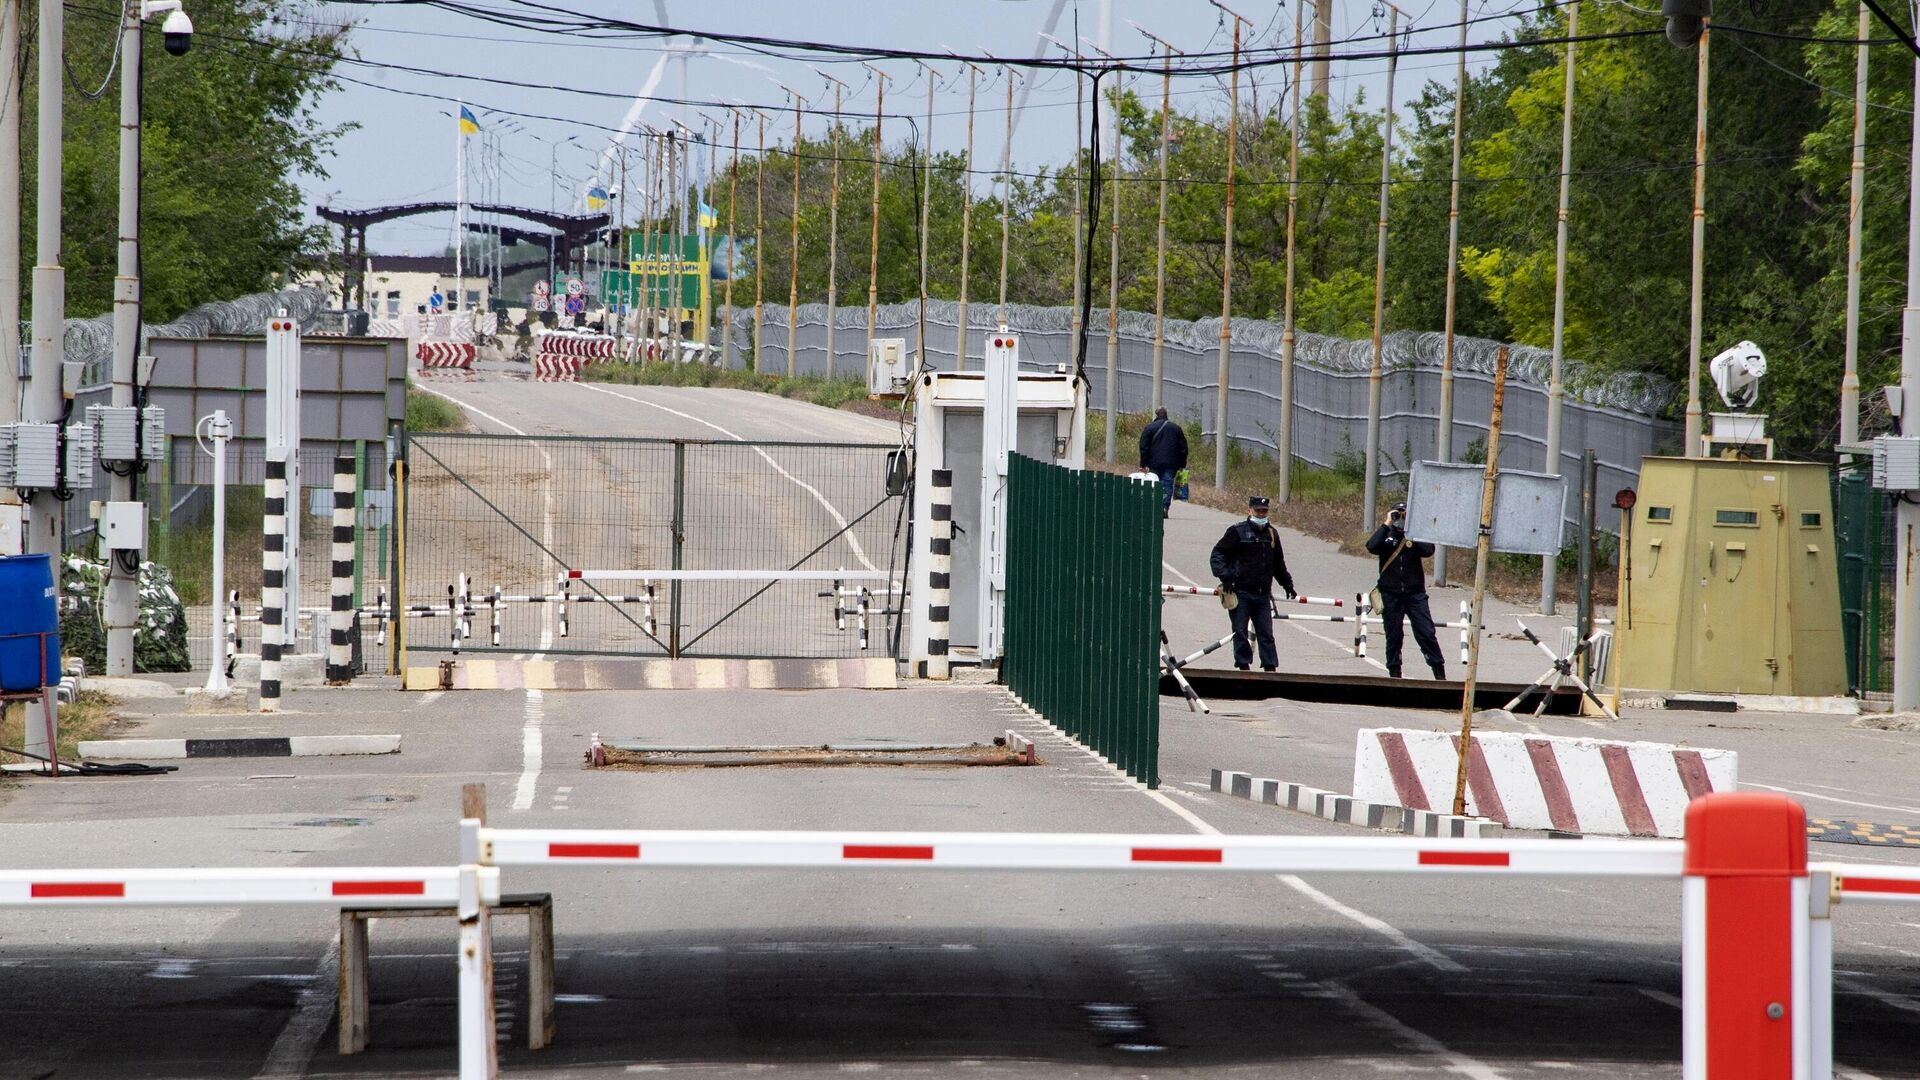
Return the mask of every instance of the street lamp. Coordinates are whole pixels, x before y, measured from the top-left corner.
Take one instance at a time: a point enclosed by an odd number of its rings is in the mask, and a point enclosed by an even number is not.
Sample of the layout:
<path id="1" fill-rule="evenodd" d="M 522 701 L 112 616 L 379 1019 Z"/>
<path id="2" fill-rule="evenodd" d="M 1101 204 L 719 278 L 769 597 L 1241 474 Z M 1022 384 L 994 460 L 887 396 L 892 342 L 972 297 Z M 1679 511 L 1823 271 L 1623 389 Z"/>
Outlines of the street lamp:
<path id="1" fill-rule="evenodd" d="M 164 13 L 162 32 L 166 52 L 177 57 L 189 51 L 194 27 L 180 0 L 135 0 L 124 7 L 121 48 L 125 63 L 121 82 L 117 274 L 114 292 L 114 334 L 110 402 L 115 407 L 137 406 L 136 370 L 141 334 L 140 227 L 142 31 L 145 20 Z M 138 618 L 138 577 L 141 549 L 107 551 L 107 584 L 105 601 L 106 675 L 127 677 L 133 674 L 134 634 Z M 111 500 L 133 503 L 143 462 L 130 462 L 111 477 Z"/>

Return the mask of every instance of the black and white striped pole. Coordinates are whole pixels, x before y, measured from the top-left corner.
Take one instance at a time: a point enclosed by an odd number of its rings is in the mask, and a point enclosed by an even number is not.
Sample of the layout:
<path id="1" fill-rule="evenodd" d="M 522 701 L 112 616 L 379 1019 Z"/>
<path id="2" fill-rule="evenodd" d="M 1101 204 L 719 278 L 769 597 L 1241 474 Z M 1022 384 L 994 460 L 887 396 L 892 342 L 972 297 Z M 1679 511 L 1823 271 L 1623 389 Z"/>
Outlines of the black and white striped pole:
<path id="1" fill-rule="evenodd" d="M 950 611 L 951 603 L 953 474 L 951 470 L 935 469 L 932 473 L 930 510 L 931 524 L 929 539 L 929 608 L 927 654 L 925 677 L 936 681 L 950 678 Z"/>
<path id="2" fill-rule="evenodd" d="M 355 529 L 355 502 L 356 474 L 354 457 L 335 457 L 332 491 L 331 579 L 329 621 L 329 640 L 326 678 L 329 685 L 345 685 L 351 682 L 354 611 L 353 594 L 356 566 Z"/>
<path id="3" fill-rule="evenodd" d="M 261 712 L 276 712 L 281 691 L 281 658 L 285 641 L 287 494 L 287 461 L 269 459 L 265 464 L 263 531 L 260 691 Z"/>

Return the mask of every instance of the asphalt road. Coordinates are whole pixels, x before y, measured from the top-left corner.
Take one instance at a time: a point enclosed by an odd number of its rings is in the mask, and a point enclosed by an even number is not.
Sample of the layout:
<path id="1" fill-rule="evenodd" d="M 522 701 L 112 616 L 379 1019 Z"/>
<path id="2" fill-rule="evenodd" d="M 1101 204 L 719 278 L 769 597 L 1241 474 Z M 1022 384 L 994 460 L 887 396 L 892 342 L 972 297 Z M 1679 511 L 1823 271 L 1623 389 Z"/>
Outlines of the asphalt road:
<path id="1" fill-rule="evenodd" d="M 503 1074 L 557 1078 L 751 1073 L 1131 1077 L 1156 1073 L 1362 1080 L 1384 1077 L 1627 1078 L 1678 1076 L 1679 898 L 1678 884 L 1445 878 L 624 870 L 509 871 L 506 888 L 555 893 L 560 1001 L 555 1045 L 525 1050 L 524 933 L 511 917 L 496 923 Z M 997 687 L 960 685 L 879 692 L 402 693 L 371 679 L 351 690 L 295 690 L 278 716 L 188 716 L 180 698 L 129 704 L 129 735 L 403 733 L 398 757 L 198 760 L 163 778 L 29 782 L 0 791 L 0 865 L 17 867 L 219 865 L 400 865 L 452 861 L 461 783 L 486 782 L 492 822 L 506 826 L 887 829 L 1354 835 L 1349 828 L 1205 791 L 1208 769 L 1225 767 L 1344 788 L 1358 726 L 1449 723 L 1445 714 L 1236 701 L 1203 718 L 1163 700 L 1163 790 L 1149 793 L 1034 721 Z M 0 926 L 0 1015 L 10 1020 L 0 1078 L 451 1076 L 455 1056 L 452 920 L 382 922 L 373 929 L 373 1047 L 355 1058 L 334 1055 L 334 914 L 323 909 L 9 911 Z M 1740 749 L 1743 781 L 1798 793 L 1815 814 L 1920 823 L 1912 782 L 1920 735 L 1850 726 L 1844 718 L 1634 713 L 1609 733 Z M 1920 1076 L 1920 922 L 1895 908 L 1863 908 L 1836 917 L 1840 1075 L 1851 1080 Z M 976 740 L 1013 727 L 1039 740 L 1042 766 L 992 769 L 780 768 L 686 771 L 587 771 L 579 761 L 591 733 L 669 743 Z M 745 434 L 814 423 L 859 431 L 866 421 L 739 395 L 621 388 Z M 594 390 L 543 385 L 475 405 L 524 430 L 534 400 L 582 409 Z M 687 421 L 629 402 L 585 422 L 651 435 Z M 1822 845 L 1816 857 L 1913 862 L 1905 853 Z M 1550 733 L 1599 734 L 1592 721 L 1543 720 Z"/>

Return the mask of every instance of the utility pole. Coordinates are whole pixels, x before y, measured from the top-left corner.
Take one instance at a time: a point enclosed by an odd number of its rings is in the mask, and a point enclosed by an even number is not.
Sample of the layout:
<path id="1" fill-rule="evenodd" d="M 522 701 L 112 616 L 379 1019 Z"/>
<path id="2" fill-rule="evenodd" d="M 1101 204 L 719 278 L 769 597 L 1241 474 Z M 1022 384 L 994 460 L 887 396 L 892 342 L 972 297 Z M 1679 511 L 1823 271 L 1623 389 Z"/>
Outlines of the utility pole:
<path id="1" fill-rule="evenodd" d="M 1909 491 L 1898 501 L 1896 509 L 1896 566 L 1902 570 L 1895 574 L 1894 712 L 1920 709 L 1920 580 L 1915 569 L 1920 553 L 1920 497 Z M 1910 161 L 1909 228 L 1907 259 L 1907 301 L 1902 313 L 1900 431 L 1920 433 L 1920 110 L 1916 110 Z M 1920 92 L 1920 63 L 1915 63 L 1915 89 Z"/>
<path id="2" fill-rule="evenodd" d="M 1080 71 L 1081 56 L 1077 36 L 1071 48 L 1050 34 L 1042 34 L 1045 38 L 1073 60 L 1076 97 L 1074 157 L 1073 161 L 1074 201 L 1072 222 L 1073 244 L 1073 292 L 1070 319 L 1071 354 L 1077 359 L 1081 355 L 1082 335 L 1082 314 L 1085 296 L 1083 217 L 1083 169 L 1080 139 L 1085 131 L 1084 110 L 1084 95 L 1085 81 Z"/>
<path id="3" fill-rule="evenodd" d="M 885 72 L 869 64 L 865 65 L 877 78 L 877 93 L 873 134 L 870 263 L 868 290 L 867 333 L 869 352 L 876 333 L 877 305 L 877 276 L 880 221 L 879 215 L 880 175 L 883 143 L 882 122 L 884 107 L 884 93 L 888 77 Z"/>
<path id="4" fill-rule="evenodd" d="M 729 192 L 726 230 L 729 248 L 727 263 L 727 277 L 724 288 L 724 301 L 725 315 L 722 331 L 721 367 L 731 360 L 730 346 L 733 323 L 733 301 L 734 281 L 737 274 L 737 246 L 735 230 L 735 210 L 737 199 L 739 138 L 740 118 L 738 110 L 728 107 L 732 120 L 732 146 L 729 169 Z"/>
<path id="5" fill-rule="evenodd" d="M 1862 239 L 1866 110 L 1867 106 L 1869 47 L 1857 45 L 1853 133 L 1851 158 L 1844 367 L 1840 398 L 1839 443 L 1843 446 L 1858 443 L 1859 399 L 1858 355 L 1859 347 L 1859 311 L 1862 264 Z M 1858 11 L 1858 38 L 1864 42 L 1869 33 L 1869 10 L 1863 2 Z"/>
<path id="6" fill-rule="evenodd" d="M 135 371 L 141 336 L 140 207 L 142 34 L 143 0 L 133 0 L 123 6 L 120 31 L 122 60 L 120 111 L 117 268 L 114 285 L 113 334 L 110 404 L 118 408 L 135 406 Z M 138 619 L 139 549 L 129 551 L 103 550 L 107 561 L 103 626 L 106 634 L 105 675 L 121 677 L 133 675 L 133 638 Z M 133 502 L 139 462 L 121 462 L 124 472 L 111 475 L 110 498 L 115 502 Z M 126 566 L 125 556 L 132 555 L 133 567 Z M 12 81 L 12 71 L 0 76 Z"/>
<path id="7" fill-rule="evenodd" d="M 754 267 L 755 274 L 754 319 L 752 343 L 753 353 L 753 371 L 762 371 L 762 348 L 763 274 L 765 255 L 763 239 L 764 213 L 764 180 L 766 115 L 755 108 L 755 114 L 758 120 L 758 151 L 756 161 L 755 193 L 756 203 Z"/>
<path id="8" fill-rule="evenodd" d="M 794 141 L 792 151 L 792 180 L 790 217 L 791 235 L 787 357 L 787 374 L 790 379 L 797 374 L 797 350 L 798 263 L 802 118 L 802 109 L 806 102 L 795 90 L 781 86 L 793 98 L 794 126 Z"/>
<path id="9" fill-rule="evenodd" d="M 1163 39 L 1134 24 L 1136 30 L 1159 47 L 1163 61 L 1163 93 L 1162 97 L 1156 253 L 1155 328 L 1152 361 L 1150 408 L 1156 411 L 1163 406 L 1165 304 L 1166 238 L 1170 137 L 1171 56 L 1176 53 L 1184 53 Z"/>
<path id="10" fill-rule="evenodd" d="M 1293 60 L 1290 80 L 1292 97 L 1289 129 L 1288 204 L 1286 224 L 1282 351 L 1279 415 L 1276 436 L 1279 465 L 1275 498 L 1281 505 L 1290 501 L 1293 458 L 1293 427 L 1296 332 L 1295 319 L 1295 241 L 1299 187 L 1298 166 L 1300 139 L 1303 26 L 1300 13 L 1296 9 Z M 1316 14 L 1327 6 L 1329 0 L 1316 0 Z"/>
<path id="11" fill-rule="evenodd" d="M 62 418 L 63 406 L 65 283 L 61 260 L 63 171 L 62 167 L 64 74 L 64 0 L 39 0 L 37 33 L 38 65 L 37 102 L 36 264 L 33 272 L 31 373 L 22 420 L 55 424 Z M 51 489 L 32 492 L 25 529 L 28 553 L 63 554 L 60 503 Z"/>
<path id="12" fill-rule="evenodd" d="M 1462 143 L 1466 70 L 1466 48 L 1469 19 L 1468 0 L 1461 0 L 1458 45 L 1456 56 L 1456 86 L 1453 115 L 1447 260 L 1445 275 L 1442 366 L 1440 378 L 1440 398 L 1436 437 L 1436 460 L 1445 463 L 1453 461 L 1453 436 L 1456 312 L 1458 270 Z M 1446 585 L 1447 548 L 1437 544 L 1432 564 L 1432 581 L 1437 586 Z"/>
<path id="13" fill-rule="evenodd" d="M 1124 69 L 1116 66 L 1112 103 L 1108 109 L 1112 139 L 1111 161 L 1113 196 L 1109 227 L 1110 250 L 1108 323 L 1106 342 L 1106 367 L 1104 383 L 1104 460 L 1111 464 L 1115 459 L 1118 393 L 1118 325 L 1119 226 L 1122 187 L 1120 172 L 1122 144 L 1119 120 L 1119 107 L 1124 91 Z M 1102 0 L 1099 27 L 1102 42 L 1094 47 L 1111 62 L 1117 59 L 1112 52 L 1111 0 Z M 1097 111 L 1101 104 L 1097 99 L 1094 104 Z"/>
<path id="14" fill-rule="evenodd" d="M 21 273 L 21 200 L 20 143 L 21 73 L 20 37 L 24 0 L 0 0 L 0 125 L 0 424 L 20 420 L 20 333 L 22 288 Z M 9 541 L 0 550 L 0 556 L 21 553 L 21 509 L 16 488 L 0 488 L 0 534 Z"/>
<path id="15" fill-rule="evenodd" d="M 835 354 L 835 329 L 837 318 L 837 269 L 840 160 L 843 82 L 815 69 L 817 73 L 834 86 L 834 110 L 830 137 L 831 167 L 829 208 L 829 226 L 826 339 L 826 376 L 830 381 L 834 376 Z"/>
<path id="16" fill-rule="evenodd" d="M 919 237 L 919 282 L 917 346 L 921 367 L 928 368 L 926 328 L 926 313 L 928 297 L 928 253 L 930 222 L 931 184 L 932 124 L 934 95 L 938 82 L 937 71 L 923 62 L 916 61 L 923 69 L 927 79 L 925 150 L 922 165 L 922 189 Z"/>
<path id="17" fill-rule="evenodd" d="M 1002 183 L 1001 234 L 998 292 L 998 326 L 1004 330 L 1007 326 L 1007 295 L 1012 173 L 1010 163 L 1011 140 L 1015 123 L 1014 90 L 1018 77 L 1014 68 L 1003 68 L 1007 78 L 1006 96 L 1007 100 L 1006 123 L 1001 166 Z"/>
<path id="18" fill-rule="evenodd" d="M 1692 213 L 1692 273 L 1691 278 L 1688 394 L 1685 414 L 1684 457 L 1697 457 L 1701 455 L 1702 415 L 1699 385 L 1703 343 L 1703 311 L 1706 157 L 1709 77 L 1709 44 L 1711 33 L 1710 19 L 1704 18 L 1698 44 L 1694 193 Z"/>
<path id="19" fill-rule="evenodd" d="M 642 209 L 642 257 L 638 274 L 640 301 L 639 306 L 643 314 L 643 341 L 652 342 L 657 333 L 655 270 L 663 246 L 656 228 L 660 213 L 659 176 L 659 141 L 642 135 L 643 180 Z"/>
<path id="20" fill-rule="evenodd" d="M 1330 83 L 1330 65 L 1329 58 L 1331 39 L 1332 13 L 1330 3 L 1323 2 L 1315 5 L 1314 48 L 1314 60 L 1312 68 L 1313 94 L 1324 101 L 1328 99 Z"/>
<path id="21" fill-rule="evenodd" d="M 968 332 L 968 296 L 971 240 L 971 184 L 975 123 L 975 111 L 978 68 L 971 63 L 966 63 L 968 70 L 968 119 L 961 174 L 962 218 L 962 236 L 955 355 L 955 370 L 965 370 Z"/>
<path id="22" fill-rule="evenodd" d="M 1389 2 L 1389 47 L 1385 105 L 1382 124 L 1383 150 L 1380 189 L 1371 359 L 1368 384 L 1368 418 L 1366 432 L 1363 521 L 1369 529 L 1377 520 L 1377 492 L 1380 464 L 1382 361 L 1384 322 L 1384 291 L 1388 233 L 1388 214 L 1391 177 L 1391 155 L 1394 112 L 1393 86 L 1397 63 L 1398 20 L 1402 11 Z"/>
<path id="23" fill-rule="evenodd" d="M 1563 372 L 1566 284 L 1569 241 L 1570 184 L 1575 78 L 1575 39 L 1578 35 L 1579 1 L 1569 6 L 1564 85 L 1563 115 L 1556 244 L 1554 317 L 1552 339 L 1546 441 L 1547 471 L 1556 476 L 1562 475 L 1561 450 L 1564 389 Z M 1542 558 L 1542 588 L 1540 612 L 1551 615 L 1555 608 L 1557 588 L 1557 559 Z"/>
<path id="24" fill-rule="evenodd" d="M 1238 67 L 1242 24 L 1253 25 L 1217 0 L 1208 1 L 1233 19 L 1232 72 L 1230 79 L 1230 102 L 1226 141 L 1227 163 L 1224 215 L 1222 277 L 1222 311 L 1218 351 L 1214 485 L 1225 489 L 1229 451 L 1229 391 L 1231 371 L 1231 289 L 1234 236 L 1235 174 L 1239 74 Z"/>

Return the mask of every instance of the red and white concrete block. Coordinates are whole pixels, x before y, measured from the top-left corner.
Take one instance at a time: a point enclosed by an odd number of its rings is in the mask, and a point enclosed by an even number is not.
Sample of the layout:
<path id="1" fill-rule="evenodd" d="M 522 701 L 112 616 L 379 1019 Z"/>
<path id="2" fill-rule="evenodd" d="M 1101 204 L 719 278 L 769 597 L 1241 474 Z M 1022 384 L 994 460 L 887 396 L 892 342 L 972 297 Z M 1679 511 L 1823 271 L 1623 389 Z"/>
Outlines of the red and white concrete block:
<path id="1" fill-rule="evenodd" d="M 539 352 L 546 355 L 576 357 L 588 359 L 614 359 L 617 355 L 616 341 L 612 336 L 551 333 L 541 336 L 539 342 Z"/>
<path id="2" fill-rule="evenodd" d="M 1512 827 L 1587 834 L 1682 837 L 1688 804 L 1701 796 L 1733 791 L 1737 778 L 1737 755 L 1731 751 L 1641 742 L 1627 742 L 1490 731 L 1474 735 L 1468 761 L 1467 813 Z M 1400 729 L 1362 729 L 1356 744 L 1354 798 L 1424 811 L 1450 809 L 1458 767 L 1458 736 L 1444 732 Z"/>
<path id="3" fill-rule="evenodd" d="M 532 374 L 536 381 L 557 381 L 566 382 L 577 381 L 579 372 L 586 362 L 581 358 L 542 353 L 535 356 L 532 363 Z"/>
<path id="4" fill-rule="evenodd" d="M 420 342 L 416 348 L 416 357 L 424 368 L 470 369 L 476 356 L 475 346 L 470 342 Z"/>

